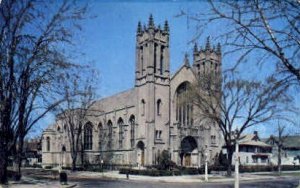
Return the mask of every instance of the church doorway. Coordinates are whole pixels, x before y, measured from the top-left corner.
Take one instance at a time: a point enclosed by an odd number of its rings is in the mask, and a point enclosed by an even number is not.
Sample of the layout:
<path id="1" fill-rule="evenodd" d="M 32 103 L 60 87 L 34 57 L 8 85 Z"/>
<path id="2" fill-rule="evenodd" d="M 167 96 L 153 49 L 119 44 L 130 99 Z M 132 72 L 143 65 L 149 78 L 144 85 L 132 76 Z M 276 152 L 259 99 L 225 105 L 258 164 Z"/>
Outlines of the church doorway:
<path id="1" fill-rule="evenodd" d="M 145 151 L 145 146 L 143 142 L 141 141 L 140 140 L 137 144 L 137 163 L 138 167 L 143 167 L 145 162 L 145 153 L 144 149 Z"/>
<path id="2" fill-rule="evenodd" d="M 181 164 L 183 166 L 189 167 L 195 165 L 197 165 L 197 158 L 198 152 L 197 147 L 197 143 L 194 137 L 190 136 L 186 136 L 181 142 L 181 150 L 180 154 Z"/>

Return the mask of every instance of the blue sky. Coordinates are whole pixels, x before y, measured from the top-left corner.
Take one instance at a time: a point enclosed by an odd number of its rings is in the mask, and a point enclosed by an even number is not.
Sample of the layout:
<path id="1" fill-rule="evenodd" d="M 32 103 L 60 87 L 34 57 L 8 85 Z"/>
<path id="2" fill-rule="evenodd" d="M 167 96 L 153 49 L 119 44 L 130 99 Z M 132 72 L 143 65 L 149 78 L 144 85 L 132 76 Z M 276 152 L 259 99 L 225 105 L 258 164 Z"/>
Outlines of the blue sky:
<path id="1" fill-rule="evenodd" d="M 134 82 L 135 48 L 135 40 L 138 20 L 147 25 L 149 16 L 152 12 L 155 24 L 163 25 L 165 20 L 168 20 L 170 27 L 170 42 L 171 72 L 173 72 L 182 64 L 184 53 L 192 51 L 193 45 L 188 43 L 191 38 L 189 34 L 191 32 L 187 25 L 187 19 L 183 17 L 179 18 L 174 18 L 181 10 L 196 9 L 201 9 L 203 3 L 164 3 L 160 2 L 154 3 L 130 3 L 118 2 L 120 3 L 95 1 L 91 3 L 91 14 L 98 16 L 90 20 L 83 24 L 84 30 L 81 40 L 81 48 L 87 55 L 88 60 L 94 61 L 97 68 L 100 73 L 99 96 L 108 96 L 119 91 L 125 90 L 132 87 Z"/>
<path id="2" fill-rule="evenodd" d="M 100 78 L 97 85 L 97 95 L 100 97 L 105 97 L 130 88 L 134 87 L 135 49 L 136 32 L 138 20 L 143 24 L 147 24 L 149 15 L 153 14 L 155 24 L 163 25 L 164 21 L 168 20 L 170 27 L 170 63 L 171 73 L 173 73 L 180 67 L 183 62 L 184 53 L 188 52 L 190 56 L 190 63 L 192 60 L 192 50 L 194 44 L 189 43 L 195 33 L 194 23 L 190 21 L 185 17 L 176 17 L 182 10 L 186 12 L 198 12 L 207 10 L 208 6 L 202 1 L 198 2 L 194 1 L 155 1 L 150 3 L 150 1 L 139 2 L 107 1 L 96 1 L 90 1 L 90 7 L 89 14 L 96 17 L 82 22 L 83 32 L 76 38 L 77 48 L 86 55 L 77 60 L 83 62 L 92 61 L 95 68 L 100 74 Z M 222 27 L 222 22 L 220 25 L 209 28 L 208 32 L 203 34 L 198 40 L 198 45 L 205 46 L 206 37 L 210 35 L 214 40 L 214 36 Z M 34 134 L 40 133 L 45 127 L 54 122 L 53 115 L 47 115 L 40 124 L 42 125 Z M 265 136 L 274 132 L 269 125 L 259 127 L 261 135 Z M 234 61 L 235 57 L 228 57 L 223 60 L 223 68 L 231 66 Z M 253 73 L 257 67 L 248 67 L 245 73 L 254 76 L 258 75 Z M 212 40 L 212 44 L 216 45 L 218 41 Z"/>

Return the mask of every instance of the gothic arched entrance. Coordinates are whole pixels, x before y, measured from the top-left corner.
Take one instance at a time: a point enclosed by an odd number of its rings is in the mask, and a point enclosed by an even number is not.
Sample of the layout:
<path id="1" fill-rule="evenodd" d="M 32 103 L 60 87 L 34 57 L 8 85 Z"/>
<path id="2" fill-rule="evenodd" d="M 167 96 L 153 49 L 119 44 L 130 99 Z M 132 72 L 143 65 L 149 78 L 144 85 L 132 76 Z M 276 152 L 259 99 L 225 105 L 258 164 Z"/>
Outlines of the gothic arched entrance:
<path id="1" fill-rule="evenodd" d="M 181 142 L 181 150 L 180 154 L 181 164 L 183 166 L 192 166 L 193 162 L 195 163 L 197 160 L 197 156 L 198 152 L 197 147 L 197 143 L 194 137 L 190 136 L 186 136 Z"/>
<path id="2" fill-rule="evenodd" d="M 139 167 L 142 166 L 144 166 L 145 156 L 144 152 L 145 148 L 144 142 L 140 141 L 137 143 L 137 162 Z"/>

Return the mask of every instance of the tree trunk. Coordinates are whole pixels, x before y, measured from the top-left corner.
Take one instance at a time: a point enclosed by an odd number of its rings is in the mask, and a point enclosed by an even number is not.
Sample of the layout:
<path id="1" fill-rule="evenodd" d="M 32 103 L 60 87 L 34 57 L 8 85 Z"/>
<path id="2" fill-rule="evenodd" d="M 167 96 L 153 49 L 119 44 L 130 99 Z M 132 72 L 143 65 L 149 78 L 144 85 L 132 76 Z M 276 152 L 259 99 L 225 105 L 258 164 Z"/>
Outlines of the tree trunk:
<path id="1" fill-rule="evenodd" d="M 232 174 L 232 162 L 233 154 L 233 150 L 231 146 L 228 146 L 227 149 L 228 156 L 227 163 L 227 176 L 231 176 Z"/>
<path id="2" fill-rule="evenodd" d="M 0 149 L 0 184 L 6 184 L 8 182 L 7 175 L 7 165 L 8 167 L 7 161 L 8 161 L 6 149 L 5 148 L 7 147 L 3 146 L 5 144 L 1 144 Z M 3 142 L 3 139 L 1 139 L 0 142 L 4 143 Z"/>
<path id="3" fill-rule="evenodd" d="M 278 162 L 277 166 L 278 170 L 278 174 L 281 175 L 281 146 L 279 146 L 278 149 Z"/>
<path id="4" fill-rule="evenodd" d="M 22 158 L 23 149 L 24 143 L 24 137 L 20 136 L 19 139 L 18 146 L 19 147 L 14 150 L 16 151 L 14 155 L 15 157 L 13 163 L 13 170 L 15 173 L 15 178 L 14 176 L 15 181 L 19 181 L 20 180 L 22 175 L 21 174 Z"/>
<path id="5" fill-rule="evenodd" d="M 14 179 L 15 181 L 19 181 L 21 178 L 21 161 L 22 163 L 21 156 L 18 154 L 16 154 L 14 159 L 13 162 Z"/>
<path id="6" fill-rule="evenodd" d="M 72 171 L 75 171 L 76 169 L 77 153 L 73 154 L 75 153 L 72 153 Z"/>

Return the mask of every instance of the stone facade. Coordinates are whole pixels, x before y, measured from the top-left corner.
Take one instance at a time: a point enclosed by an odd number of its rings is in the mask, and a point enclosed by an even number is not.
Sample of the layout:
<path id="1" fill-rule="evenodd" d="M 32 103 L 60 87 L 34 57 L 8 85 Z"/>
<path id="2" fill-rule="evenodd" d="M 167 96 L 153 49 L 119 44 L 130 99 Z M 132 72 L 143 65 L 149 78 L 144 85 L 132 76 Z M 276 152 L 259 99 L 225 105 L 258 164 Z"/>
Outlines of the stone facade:
<path id="1" fill-rule="evenodd" d="M 81 156 L 89 163 L 99 163 L 102 159 L 106 163 L 139 166 L 156 165 L 161 152 L 165 150 L 170 151 L 171 159 L 179 165 L 197 167 L 203 165 L 206 152 L 209 162 L 213 161 L 220 150 L 223 142 L 219 128 L 212 124 L 199 124 L 195 114 L 197 109 L 190 103 L 179 104 L 178 100 L 186 93 L 187 86 L 195 81 L 197 75 L 207 71 L 213 71 L 219 75 L 221 67 L 221 53 L 220 46 L 212 48 L 208 39 L 207 43 L 203 49 L 199 50 L 196 44 L 193 55 L 193 63 L 191 67 L 186 54 L 182 67 L 170 77 L 169 38 L 169 28 L 167 20 L 162 28 L 156 26 L 151 15 L 147 26 L 138 25 L 136 36 L 136 55 L 135 86 L 130 90 L 99 100 L 93 106 L 103 112 L 98 117 L 91 117 L 85 128 L 93 130 L 87 135 L 83 134 L 82 142 L 90 139 L 92 143 L 88 143 L 83 155 L 79 154 L 78 164 L 81 160 Z M 67 166 L 71 165 L 70 149 L 64 125 L 58 120 L 55 124 L 48 127 L 43 133 L 43 166 L 63 164 Z M 62 153 L 63 147 L 66 151 Z"/>

